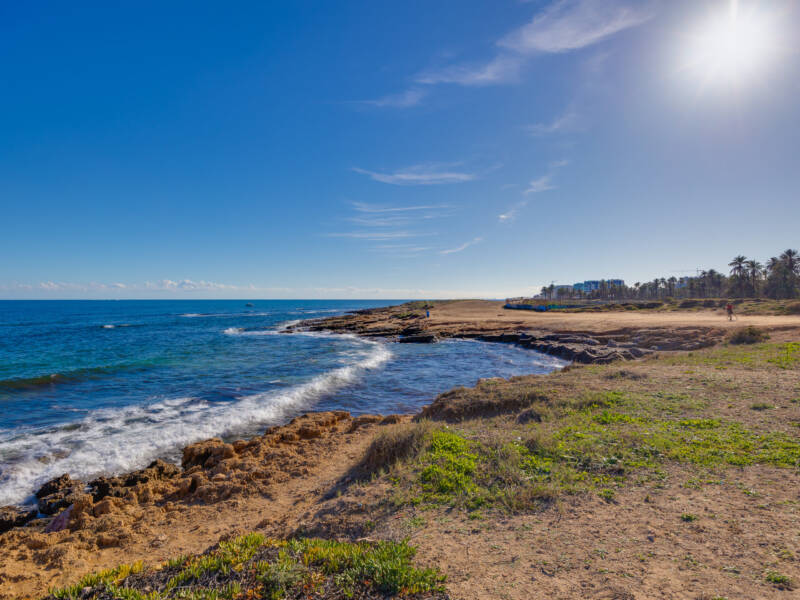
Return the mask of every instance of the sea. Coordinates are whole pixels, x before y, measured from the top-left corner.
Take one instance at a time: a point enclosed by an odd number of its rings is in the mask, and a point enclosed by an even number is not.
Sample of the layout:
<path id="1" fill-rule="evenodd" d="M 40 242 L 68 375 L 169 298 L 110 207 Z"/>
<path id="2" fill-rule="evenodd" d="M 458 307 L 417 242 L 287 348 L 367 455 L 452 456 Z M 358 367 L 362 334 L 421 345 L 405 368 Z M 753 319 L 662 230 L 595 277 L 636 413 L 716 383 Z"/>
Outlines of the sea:
<path id="1" fill-rule="evenodd" d="M 33 494 L 43 482 L 65 473 L 80 480 L 142 468 L 157 457 L 178 462 L 184 445 L 214 436 L 229 439 L 251 436 L 308 411 L 345 410 L 355 414 L 414 413 L 442 392 L 459 385 L 474 385 L 478 378 L 550 372 L 566 364 L 559 359 L 511 345 L 468 340 L 449 340 L 434 344 L 399 344 L 349 335 L 312 332 L 285 333 L 286 328 L 305 319 L 317 318 L 401 302 L 391 301 L 321 300 L 135 300 L 127 301 L 0 301 L 0 505 L 34 503 Z"/>

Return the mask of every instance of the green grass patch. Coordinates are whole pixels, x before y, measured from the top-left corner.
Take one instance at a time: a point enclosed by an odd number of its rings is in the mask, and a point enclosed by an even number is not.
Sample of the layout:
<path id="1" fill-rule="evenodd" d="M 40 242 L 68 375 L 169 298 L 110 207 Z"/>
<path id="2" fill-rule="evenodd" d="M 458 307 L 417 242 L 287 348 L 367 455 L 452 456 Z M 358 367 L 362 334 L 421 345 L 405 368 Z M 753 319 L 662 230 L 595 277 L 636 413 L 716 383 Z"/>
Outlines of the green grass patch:
<path id="1" fill-rule="evenodd" d="M 71 600 L 97 596 L 122 600 L 162 600 L 174 598 L 197 600 L 231 600 L 243 596 L 276 600 L 289 597 L 312 597 L 348 598 L 381 595 L 391 595 L 407 597 L 444 598 L 444 576 L 436 569 L 418 569 L 411 564 L 416 550 L 405 542 L 351 543 L 307 538 L 284 540 L 268 539 L 259 534 L 249 534 L 221 544 L 215 549 L 195 557 L 181 557 L 151 569 L 145 569 L 141 563 L 121 566 L 115 569 L 84 577 L 75 585 L 51 591 L 49 598 Z"/>
<path id="2" fill-rule="evenodd" d="M 770 583 L 781 589 L 794 589 L 794 584 L 792 579 L 788 576 L 784 575 L 772 570 L 768 570 L 765 575 L 765 580 Z"/>

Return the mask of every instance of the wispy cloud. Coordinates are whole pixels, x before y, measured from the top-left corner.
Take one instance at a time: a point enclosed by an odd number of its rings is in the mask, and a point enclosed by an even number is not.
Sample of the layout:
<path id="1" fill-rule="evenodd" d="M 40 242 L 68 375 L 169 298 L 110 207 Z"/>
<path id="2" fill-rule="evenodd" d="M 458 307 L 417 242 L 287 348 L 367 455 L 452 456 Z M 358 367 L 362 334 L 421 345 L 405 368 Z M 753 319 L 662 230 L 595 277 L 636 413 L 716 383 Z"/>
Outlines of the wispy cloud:
<path id="1" fill-rule="evenodd" d="M 517 203 L 505 212 L 498 215 L 499 222 L 504 223 L 509 223 L 513 221 L 516 217 L 519 211 L 527 205 L 527 201 L 525 200 Z"/>
<path id="2" fill-rule="evenodd" d="M 432 205 L 393 206 L 371 204 L 360 202 L 353 202 L 352 204 L 355 210 L 365 213 L 402 213 L 418 211 L 422 211 L 446 209 L 452 209 L 451 205 L 442 204 Z"/>
<path id="3" fill-rule="evenodd" d="M 482 86 L 517 82 L 527 59 L 538 53 L 560 53 L 578 50 L 600 42 L 627 29 L 641 25 L 654 16 L 654 0 L 558 0 L 541 11 L 528 23 L 502 37 L 496 44 L 501 50 L 487 61 L 456 64 L 426 70 L 416 76 L 415 81 L 419 84 L 430 85 L 446 83 L 467 86 Z"/>
<path id="4" fill-rule="evenodd" d="M 447 66 L 439 69 L 430 69 L 419 74 L 416 78 L 417 83 L 430 85 L 444 83 L 450 83 L 468 86 L 481 86 L 518 81 L 523 62 L 520 57 L 509 55 L 499 55 L 489 61 L 483 63 Z"/>
<path id="5" fill-rule="evenodd" d="M 337 233 L 331 233 L 327 235 L 330 237 L 335 237 L 356 239 L 374 241 L 381 241 L 419 237 L 425 235 L 433 235 L 429 233 L 423 233 L 408 231 L 383 231 L 377 230 L 375 231 L 360 231 Z"/>
<path id="6" fill-rule="evenodd" d="M 430 165 L 417 165 L 389 173 L 372 171 L 360 168 L 352 168 L 354 172 L 368 176 L 375 181 L 395 185 L 435 185 L 461 183 L 468 182 L 476 179 L 477 175 L 473 173 L 451 170 L 445 165 Z"/>
<path id="7" fill-rule="evenodd" d="M 555 189 L 555 186 L 552 182 L 552 175 L 548 174 L 531 181 L 523 193 L 526 194 L 530 194 L 539 193 Z"/>
<path id="8" fill-rule="evenodd" d="M 520 53 L 542 52 L 553 53 L 565 52 L 580 49 L 599 42 L 624 30 L 641 25 L 654 16 L 654 8 L 651 2 L 644 1 L 632 2 L 624 0 L 561 0 L 546 8 L 526 25 L 512 32 L 499 41 L 499 45 Z"/>
<path id="9" fill-rule="evenodd" d="M 481 242 L 484 238 L 478 237 L 474 238 L 474 239 L 454 248 L 446 249 L 440 251 L 440 254 L 446 255 L 460 252 L 466 249 L 471 246 Z"/>
<path id="10" fill-rule="evenodd" d="M 412 88 L 396 94 L 390 94 L 377 99 L 357 101 L 357 104 L 366 105 L 383 108 L 407 108 L 419 105 L 428 93 L 425 89 Z"/>

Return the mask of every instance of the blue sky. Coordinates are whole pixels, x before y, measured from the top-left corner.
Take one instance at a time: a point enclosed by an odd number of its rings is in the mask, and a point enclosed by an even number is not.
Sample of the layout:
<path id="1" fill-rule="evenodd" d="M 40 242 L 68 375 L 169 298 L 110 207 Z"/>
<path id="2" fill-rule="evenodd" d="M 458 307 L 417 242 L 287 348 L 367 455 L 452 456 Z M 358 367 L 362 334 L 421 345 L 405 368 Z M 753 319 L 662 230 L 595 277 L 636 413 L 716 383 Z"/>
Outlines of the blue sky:
<path id="1" fill-rule="evenodd" d="M 792 0 L 679 0 L 435 1 L 297 2 L 3 3 L 0 7 L 0 298 L 208 297 L 503 297 L 530 293 L 545 284 L 614 276 L 633 281 L 683 274 L 697 267 L 722 269 L 739 252 L 762 260 L 800 243 L 800 56 L 800 8 Z M 738 29 L 734 41 L 717 35 L 735 12 Z"/>

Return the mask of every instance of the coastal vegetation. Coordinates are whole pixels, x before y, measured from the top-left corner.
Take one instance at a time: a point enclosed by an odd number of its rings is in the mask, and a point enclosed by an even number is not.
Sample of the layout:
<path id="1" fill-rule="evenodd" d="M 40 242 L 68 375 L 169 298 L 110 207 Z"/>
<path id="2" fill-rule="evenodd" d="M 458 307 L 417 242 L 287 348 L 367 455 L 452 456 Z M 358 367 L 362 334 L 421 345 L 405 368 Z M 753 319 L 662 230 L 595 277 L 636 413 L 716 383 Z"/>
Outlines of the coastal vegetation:
<path id="1" fill-rule="evenodd" d="M 552 284 L 541 289 L 541 297 L 551 300 L 560 299 L 641 300 L 711 298 L 729 297 L 734 298 L 750 298 L 795 299 L 800 297 L 800 253 L 793 249 L 787 249 L 778 256 L 769 258 L 765 263 L 738 254 L 729 263 L 730 270 L 727 275 L 714 269 L 702 270 L 698 269 L 696 275 L 679 277 L 672 275 L 645 282 L 636 282 L 632 286 L 616 284 L 610 281 L 600 280 L 599 289 L 587 293 L 567 286 L 556 286 Z M 800 304 L 793 307 L 794 314 L 800 313 Z"/>
<path id="2" fill-rule="evenodd" d="M 800 468 L 800 440 L 792 431 L 764 428 L 747 420 L 747 412 L 720 415 L 719 404 L 730 400 L 728 384 L 716 389 L 707 383 L 719 379 L 718 373 L 729 368 L 750 369 L 750 379 L 758 380 L 795 366 L 800 358 L 796 344 L 759 344 L 746 346 L 734 345 L 662 359 L 648 359 L 625 370 L 589 367 L 536 379 L 488 380 L 441 396 L 431 407 L 450 417 L 448 424 L 425 419 L 378 435 L 367 453 L 366 461 L 374 468 L 381 463 L 395 490 L 394 503 L 416 505 L 445 505 L 468 511 L 492 509 L 509 512 L 540 510 L 568 495 L 595 493 L 611 502 L 616 490 L 632 480 L 658 482 L 668 463 L 681 463 L 704 469 L 721 469 L 759 464 L 794 469 Z M 452 406 L 484 406 L 483 415 L 465 411 L 460 416 Z M 741 408 L 761 409 L 761 405 L 742 403 Z M 597 389 L 599 373 L 604 373 L 602 389 Z M 689 373 L 684 366 L 696 367 Z"/>
<path id="3" fill-rule="evenodd" d="M 418 569 L 411 564 L 416 550 L 404 542 L 351 543 L 307 538 L 283 540 L 270 539 L 259 533 L 251 533 L 219 544 L 205 553 L 195 556 L 181 556 L 147 568 L 141 561 L 86 576 L 72 586 L 51 590 L 48 599 L 53 600 L 79 600 L 89 598 L 104 598 L 120 600 L 158 600 L 172 598 L 191 600 L 207 600 L 316 598 L 322 600 L 329 598 L 383 598 L 388 595 L 407 598 L 445 599 L 444 576 L 435 569 Z"/>

